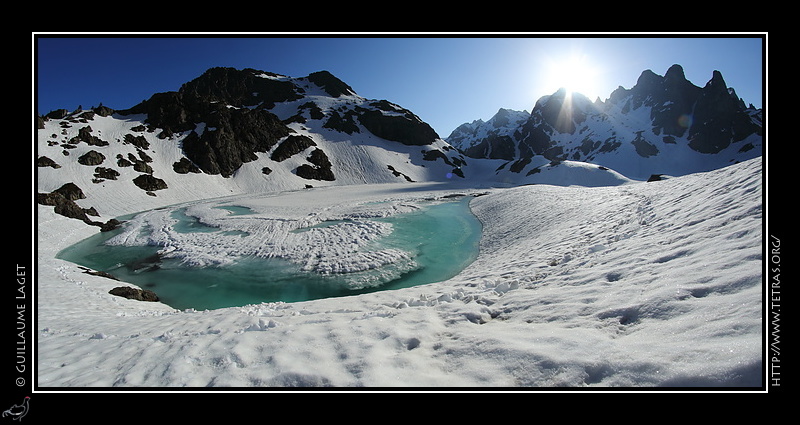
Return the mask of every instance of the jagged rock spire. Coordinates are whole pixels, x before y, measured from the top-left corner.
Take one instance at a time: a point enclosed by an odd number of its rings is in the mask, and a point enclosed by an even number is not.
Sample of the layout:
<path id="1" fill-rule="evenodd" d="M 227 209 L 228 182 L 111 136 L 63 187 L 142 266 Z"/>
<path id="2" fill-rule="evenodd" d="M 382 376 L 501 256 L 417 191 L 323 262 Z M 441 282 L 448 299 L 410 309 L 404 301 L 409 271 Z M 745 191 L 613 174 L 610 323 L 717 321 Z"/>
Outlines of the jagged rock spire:
<path id="1" fill-rule="evenodd" d="M 673 64 L 662 77 L 649 69 L 642 72 L 633 88 L 626 89 L 621 86 L 612 92 L 606 102 L 585 103 L 567 99 L 562 90 L 538 99 L 528 121 L 520 125 L 516 131 L 507 133 L 511 139 L 502 141 L 510 147 L 504 150 L 516 155 L 502 159 L 522 161 L 538 156 L 551 161 L 570 160 L 593 162 L 603 157 L 621 157 L 619 153 L 634 146 L 636 152 L 629 163 L 613 165 L 636 174 L 640 173 L 636 154 L 654 163 L 654 157 L 688 147 L 687 157 L 698 154 L 697 164 L 711 159 L 706 155 L 720 153 L 733 144 L 753 136 L 752 142 L 743 144 L 727 154 L 728 162 L 747 159 L 759 151 L 761 130 L 760 112 L 747 107 L 726 84 L 719 71 L 714 71 L 711 79 L 703 88 L 688 81 L 681 65 Z M 468 156 L 485 157 L 498 149 L 478 149 L 478 147 L 498 145 L 497 141 L 489 138 L 479 139 L 481 132 L 473 131 L 474 137 L 465 133 L 452 143 L 458 147 L 470 146 L 465 152 Z"/>

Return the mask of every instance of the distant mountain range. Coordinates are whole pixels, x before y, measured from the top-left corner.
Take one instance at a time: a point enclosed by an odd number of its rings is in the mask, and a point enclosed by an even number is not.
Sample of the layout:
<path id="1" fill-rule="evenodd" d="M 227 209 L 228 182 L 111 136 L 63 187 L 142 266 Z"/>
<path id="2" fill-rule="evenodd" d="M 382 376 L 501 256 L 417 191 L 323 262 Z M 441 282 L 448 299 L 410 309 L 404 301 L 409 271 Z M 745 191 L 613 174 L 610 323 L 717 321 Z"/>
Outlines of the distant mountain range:
<path id="1" fill-rule="evenodd" d="M 726 83 L 719 71 L 714 71 L 711 79 L 701 88 L 688 81 L 681 65 L 672 65 L 662 77 L 649 70 L 644 71 L 632 89 L 618 87 L 606 101 L 591 101 L 583 95 L 560 90 L 537 101 L 531 112 L 502 109 L 488 121 L 477 120 L 459 126 L 446 138 L 447 142 L 472 158 L 505 160 L 501 165 L 519 173 L 534 174 L 541 170 L 541 165 L 566 161 L 590 162 L 613 169 L 630 178 L 642 179 L 654 174 L 680 175 L 709 170 L 760 156 L 763 150 L 763 110 L 746 105 Z"/>
<path id="2" fill-rule="evenodd" d="M 171 200 L 188 200 L 230 194 L 293 190 L 319 186 L 372 183 L 454 181 L 484 185 L 541 183 L 570 185 L 576 173 L 590 176 L 580 184 L 606 185 L 647 178 L 653 174 L 678 175 L 717 168 L 762 155 L 762 111 L 741 102 L 716 71 L 703 89 L 688 82 L 677 64 L 662 77 L 646 70 L 632 89 L 617 88 L 606 101 L 590 102 L 586 97 L 561 90 L 538 100 L 530 113 L 501 109 L 491 120 L 463 124 L 444 140 L 416 114 L 387 100 L 366 99 L 329 72 L 322 71 L 298 78 L 252 69 L 212 68 L 174 92 L 157 93 L 129 109 L 115 110 L 101 105 L 84 110 L 56 110 L 37 117 L 38 135 L 36 149 L 38 202 L 95 225 L 91 215 L 104 215 L 103 207 L 78 207 L 74 202 L 91 203 L 91 198 L 143 204 L 169 190 Z"/>

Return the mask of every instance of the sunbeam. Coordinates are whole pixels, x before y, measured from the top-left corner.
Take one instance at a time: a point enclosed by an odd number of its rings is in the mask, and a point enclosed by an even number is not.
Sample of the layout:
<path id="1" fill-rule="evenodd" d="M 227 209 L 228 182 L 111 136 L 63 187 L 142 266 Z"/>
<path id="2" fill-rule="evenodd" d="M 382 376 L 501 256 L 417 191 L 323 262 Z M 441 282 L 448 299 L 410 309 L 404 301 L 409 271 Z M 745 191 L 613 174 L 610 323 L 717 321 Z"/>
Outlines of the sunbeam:
<path id="1" fill-rule="evenodd" d="M 546 65 L 545 84 L 554 91 L 564 87 L 568 94 L 575 93 L 579 93 L 591 98 L 598 96 L 597 79 L 599 72 L 597 66 L 590 61 L 587 55 L 578 53 L 574 53 L 562 58 L 550 58 Z"/>

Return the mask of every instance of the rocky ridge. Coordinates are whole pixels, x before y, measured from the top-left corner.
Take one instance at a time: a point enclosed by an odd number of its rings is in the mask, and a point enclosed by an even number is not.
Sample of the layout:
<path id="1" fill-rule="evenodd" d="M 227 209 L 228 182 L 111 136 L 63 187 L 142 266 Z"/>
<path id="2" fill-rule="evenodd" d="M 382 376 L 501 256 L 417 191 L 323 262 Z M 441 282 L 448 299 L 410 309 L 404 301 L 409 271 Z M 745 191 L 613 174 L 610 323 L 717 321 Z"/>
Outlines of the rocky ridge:
<path id="1" fill-rule="evenodd" d="M 632 89 L 618 87 L 606 101 L 591 101 L 583 95 L 560 90 L 537 101 L 530 114 L 501 110 L 488 122 L 475 122 L 460 126 L 445 139 L 471 158 L 504 159 L 510 167 L 521 173 L 530 164 L 527 173 L 535 173 L 539 168 L 531 164 L 537 158 L 555 163 L 563 161 L 581 161 L 606 166 L 632 178 L 644 178 L 652 174 L 684 174 L 709 170 L 756 157 L 762 154 L 763 124 L 763 111 L 745 103 L 737 97 L 733 88 L 728 88 L 720 72 L 714 71 L 711 79 L 702 89 L 688 81 L 681 66 L 675 64 L 662 77 L 649 70 L 644 71 Z M 507 126 L 497 126 L 497 121 L 508 122 L 508 115 L 517 118 Z"/>
<path id="2" fill-rule="evenodd" d="M 259 190 L 282 190 L 313 187 L 318 184 L 350 184 L 356 182 L 418 181 L 429 179 L 431 175 L 462 176 L 463 156 L 446 144 L 430 126 L 410 111 L 386 100 L 372 100 L 361 97 L 348 85 L 325 70 L 300 78 L 294 78 L 252 69 L 220 68 L 210 69 L 175 92 L 157 93 L 130 109 L 116 110 L 101 105 L 87 110 L 56 110 L 37 118 L 38 138 L 36 166 L 39 173 L 48 176 L 45 181 L 78 186 L 72 179 L 76 171 L 92 184 L 82 183 L 80 188 L 90 200 L 91 193 L 119 180 L 130 181 L 146 195 L 154 197 L 162 190 L 176 190 L 171 187 L 177 176 L 203 175 L 231 181 L 213 184 L 235 187 L 231 191 L 242 190 L 241 186 L 257 186 Z M 79 207 L 60 201 L 54 187 L 39 188 L 41 205 L 62 205 L 58 211 L 72 211 L 69 216 L 89 222 L 82 214 Z M 260 177 L 249 176 L 250 164 L 256 164 Z"/>

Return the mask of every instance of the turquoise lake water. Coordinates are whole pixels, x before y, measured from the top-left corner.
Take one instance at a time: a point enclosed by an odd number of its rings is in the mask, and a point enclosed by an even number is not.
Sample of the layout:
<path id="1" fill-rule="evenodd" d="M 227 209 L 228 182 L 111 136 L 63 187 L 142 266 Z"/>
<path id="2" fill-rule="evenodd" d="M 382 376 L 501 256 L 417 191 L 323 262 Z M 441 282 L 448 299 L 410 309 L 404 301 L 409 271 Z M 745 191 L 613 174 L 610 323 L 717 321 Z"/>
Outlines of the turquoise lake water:
<path id="1" fill-rule="evenodd" d="M 375 270 L 354 273 L 324 274 L 301 271 L 299 266 L 286 260 L 249 257 L 240 258 L 234 264 L 222 267 L 193 267 L 182 264 L 179 260 L 158 258 L 159 246 L 110 246 L 103 243 L 120 231 L 100 233 L 62 251 L 58 257 L 92 269 L 110 273 L 121 280 L 155 292 L 164 303 L 178 309 L 193 308 L 199 310 L 239 306 L 264 302 L 294 302 L 353 295 L 384 290 L 404 288 L 446 280 L 456 275 L 476 258 L 481 234 L 481 224 L 469 209 L 470 196 L 458 200 L 425 206 L 417 211 L 372 220 L 392 223 L 393 232 L 375 242 L 374 249 L 395 248 L 411 253 L 416 267 L 410 270 L 402 265 L 388 265 Z M 171 215 L 180 221 L 172 228 L 181 232 L 216 231 L 185 215 L 178 208 Z M 380 285 L 364 289 L 351 289 L 354 280 L 377 281 Z M 224 207 L 236 214 L 248 214 L 244 207 Z M 322 225 L 335 225 L 335 222 L 326 222 Z"/>

